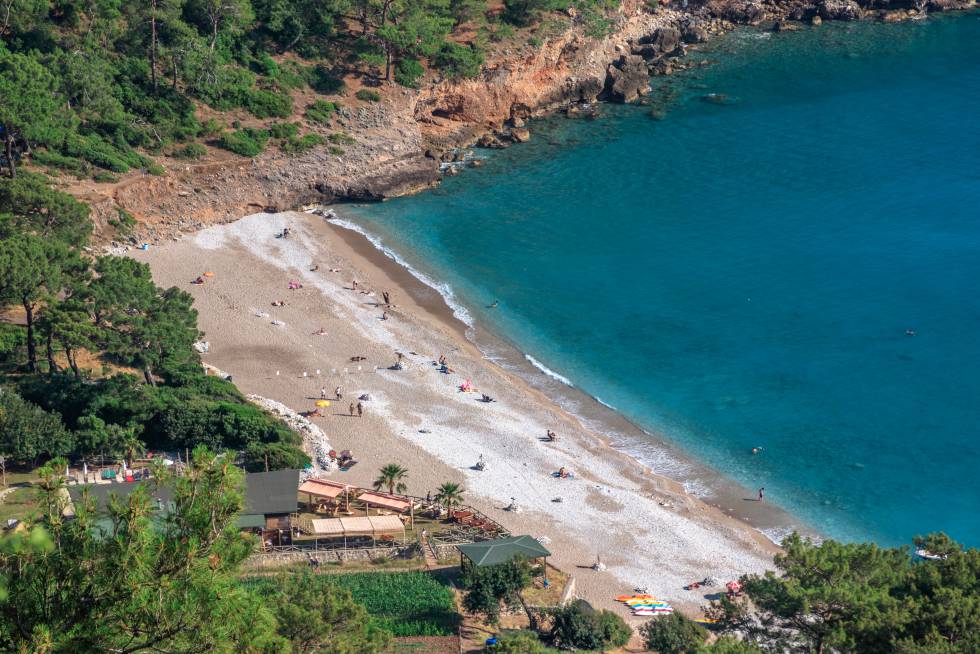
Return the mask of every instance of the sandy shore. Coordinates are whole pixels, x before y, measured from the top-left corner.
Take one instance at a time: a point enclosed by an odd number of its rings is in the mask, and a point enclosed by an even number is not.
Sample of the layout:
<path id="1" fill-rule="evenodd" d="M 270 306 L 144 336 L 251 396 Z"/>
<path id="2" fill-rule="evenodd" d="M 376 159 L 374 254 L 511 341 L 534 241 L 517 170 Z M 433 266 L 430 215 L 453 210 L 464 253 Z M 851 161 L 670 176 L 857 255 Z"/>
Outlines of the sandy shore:
<path id="1" fill-rule="evenodd" d="M 555 565 L 575 575 L 578 594 L 596 605 L 627 613 L 612 598 L 639 585 L 693 614 L 705 603 L 704 594 L 682 589 L 685 584 L 709 575 L 723 581 L 770 567 L 774 546 L 748 524 L 686 493 L 681 482 L 652 474 L 634 460 L 606 445 L 601 437 L 519 377 L 486 360 L 466 336 L 437 292 L 414 279 L 357 235 L 307 213 L 256 214 L 132 256 L 151 265 L 156 282 L 192 293 L 210 349 L 203 357 L 206 362 L 231 374 L 240 390 L 279 402 L 297 411 L 310 410 L 324 387 L 330 395 L 340 385 L 345 396 L 316 421 L 333 449 L 351 449 L 359 463 L 348 472 L 330 472 L 332 478 L 368 486 L 382 465 L 396 461 L 409 469 L 408 492 L 422 496 L 447 480 L 463 482 L 467 500 L 515 532 L 547 537 Z M 347 404 L 362 394 L 369 394 L 363 418 L 350 417 Z M 478 401 L 479 394 L 458 391 L 465 379 L 497 401 L 488 404 Z M 390 291 L 393 306 L 382 321 L 381 291 Z M 434 364 L 444 353 L 454 373 L 442 375 Z M 574 472 L 574 479 L 555 479 L 551 473 L 563 466 Z M 205 270 L 216 273 L 203 286 L 189 283 Z M 514 497 L 524 511 L 516 514 L 502 510 Z M 471 470 L 481 454 L 487 459 L 488 471 Z M 547 428 L 560 434 L 557 444 L 543 441 Z M 403 370 L 391 370 L 398 351 L 404 354 Z M 600 553 L 606 572 L 588 569 Z M 293 232 L 289 239 L 273 238 L 287 224 Z M 290 279 L 303 283 L 303 289 L 287 290 Z M 270 306 L 281 298 L 285 307 Z"/>

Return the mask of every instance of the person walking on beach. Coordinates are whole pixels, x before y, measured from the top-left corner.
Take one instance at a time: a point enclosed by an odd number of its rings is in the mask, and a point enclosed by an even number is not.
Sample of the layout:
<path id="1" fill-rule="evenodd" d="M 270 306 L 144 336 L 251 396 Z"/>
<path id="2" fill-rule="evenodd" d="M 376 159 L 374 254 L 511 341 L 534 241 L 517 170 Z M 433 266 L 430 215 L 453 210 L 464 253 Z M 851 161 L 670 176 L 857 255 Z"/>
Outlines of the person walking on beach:
<path id="1" fill-rule="evenodd" d="M 363 406 L 361 402 L 358 402 L 356 406 L 357 414 L 358 417 L 361 418 L 363 414 Z"/>
<path id="2" fill-rule="evenodd" d="M 764 487 L 760 487 L 758 491 L 758 501 L 762 502 L 764 499 L 765 488 Z"/>
<path id="3" fill-rule="evenodd" d="M 343 400 L 342 399 L 342 390 L 341 386 L 337 386 L 335 390 L 335 396 L 337 401 Z"/>
<path id="4" fill-rule="evenodd" d="M 352 280 L 352 290 L 356 291 L 357 289 L 357 285 L 358 283 L 356 279 Z"/>
<path id="5" fill-rule="evenodd" d="M 390 298 L 389 291 L 386 290 L 382 292 L 383 299 L 386 306 L 390 306 Z"/>
<path id="6" fill-rule="evenodd" d="M 349 406 L 350 417 L 351 416 L 352 418 L 355 414 L 355 405 L 352 401 Z"/>
<path id="7" fill-rule="evenodd" d="M 321 400 L 325 400 L 327 396 L 327 392 L 326 388 L 321 388 L 320 391 L 320 398 Z"/>

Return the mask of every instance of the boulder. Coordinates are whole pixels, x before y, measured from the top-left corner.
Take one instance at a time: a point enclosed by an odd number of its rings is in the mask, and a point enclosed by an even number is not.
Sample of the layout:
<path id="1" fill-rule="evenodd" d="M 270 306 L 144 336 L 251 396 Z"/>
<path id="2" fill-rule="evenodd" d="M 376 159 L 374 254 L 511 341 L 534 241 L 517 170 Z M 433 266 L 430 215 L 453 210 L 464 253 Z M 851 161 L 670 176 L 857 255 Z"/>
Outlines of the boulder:
<path id="1" fill-rule="evenodd" d="M 815 14 L 811 17 L 810 21 L 811 25 L 818 26 L 822 24 L 822 19 L 819 14 Z"/>
<path id="2" fill-rule="evenodd" d="M 661 54 L 669 54 L 673 53 L 680 48 L 681 42 L 681 32 L 677 28 L 671 27 L 662 27 L 657 29 L 651 34 L 638 40 L 641 46 L 647 45 L 651 46 L 650 51 L 656 53 L 654 56 Z"/>
<path id="3" fill-rule="evenodd" d="M 515 116 L 512 120 L 512 126 L 516 128 L 523 128 L 526 124 L 524 120 L 518 116 Z"/>
<path id="4" fill-rule="evenodd" d="M 708 31 L 704 26 L 694 23 L 689 23 L 684 26 L 681 35 L 683 42 L 691 44 L 696 43 L 702 43 L 708 41 Z"/>
<path id="5" fill-rule="evenodd" d="M 530 140 L 530 131 L 524 128 L 516 128 L 512 129 L 510 135 L 512 140 L 516 143 L 524 143 Z"/>
<path id="6" fill-rule="evenodd" d="M 859 5 L 853 0 L 820 0 L 817 5 L 817 10 L 822 19 L 829 20 L 860 20 L 863 16 L 863 11 Z"/>
<path id="7" fill-rule="evenodd" d="M 624 55 L 615 63 L 610 65 L 607 70 L 606 89 L 607 96 L 612 100 L 625 103 L 631 102 L 648 92 L 650 79 L 646 63 L 643 57 L 636 55 Z"/>

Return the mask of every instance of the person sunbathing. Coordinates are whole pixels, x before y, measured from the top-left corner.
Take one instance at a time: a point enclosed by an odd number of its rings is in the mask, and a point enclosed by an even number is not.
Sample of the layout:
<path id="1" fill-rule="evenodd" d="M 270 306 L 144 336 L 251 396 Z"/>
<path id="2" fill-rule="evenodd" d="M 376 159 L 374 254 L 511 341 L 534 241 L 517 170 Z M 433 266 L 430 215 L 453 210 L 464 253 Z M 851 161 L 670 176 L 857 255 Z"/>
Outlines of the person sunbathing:
<path id="1" fill-rule="evenodd" d="M 322 327 L 317 330 L 313 332 L 312 331 L 312 335 L 320 336 L 327 335 L 327 331 L 323 328 Z"/>
<path id="2" fill-rule="evenodd" d="M 286 305 L 285 301 L 281 300 L 277 300 L 272 302 L 272 306 L 277 307 L 282 307 Z"/>

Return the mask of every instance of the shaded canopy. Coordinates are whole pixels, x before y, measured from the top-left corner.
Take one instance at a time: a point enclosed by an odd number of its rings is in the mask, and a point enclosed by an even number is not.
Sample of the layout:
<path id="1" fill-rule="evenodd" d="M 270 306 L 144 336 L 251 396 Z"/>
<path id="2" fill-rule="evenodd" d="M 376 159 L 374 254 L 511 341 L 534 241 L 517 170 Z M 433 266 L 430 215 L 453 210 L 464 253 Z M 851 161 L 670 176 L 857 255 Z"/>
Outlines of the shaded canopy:
<path id="1" fill-rule="evenodd" d="M 396 511 L 402 512 L 411 509 L 412 505 L 411 501 L 406 498 L 373 492 L 368 491 L 363 493 L 357 497 L 358 501 L 372 505 L 382 507 Z"/>
<path id="2" fill-rule="evenodd" d="M 405 530 L 404 525 L 398 516 L 372 516 L 370 517 L 351 517 L 311 520 L 314 533 L 317 537 L 340 537 L 369 536 L 375 538 L 382 536 L 403 536 Z"/>
<path id="3" fill-rule="evenodd" d="M 347 490 L 350 486 L 342 483 L 320 479 L 307 479 L 299 488 L 299 492 L 329 499 L 336 498 Z"/>
<path id="4" fill-rule="evenodd" d="M 546 557 L 551 554 L 540 542 L 528 535 L 518 536 L 466 544 L 457 545 L 457 549 L 476 566 L 481 567 L 506 563 L 519 556 L 531 559 Z"/>

